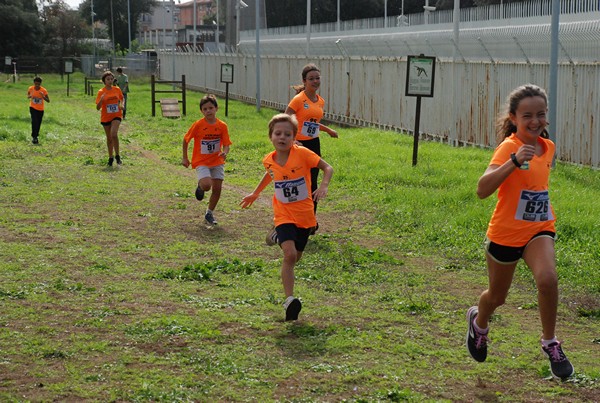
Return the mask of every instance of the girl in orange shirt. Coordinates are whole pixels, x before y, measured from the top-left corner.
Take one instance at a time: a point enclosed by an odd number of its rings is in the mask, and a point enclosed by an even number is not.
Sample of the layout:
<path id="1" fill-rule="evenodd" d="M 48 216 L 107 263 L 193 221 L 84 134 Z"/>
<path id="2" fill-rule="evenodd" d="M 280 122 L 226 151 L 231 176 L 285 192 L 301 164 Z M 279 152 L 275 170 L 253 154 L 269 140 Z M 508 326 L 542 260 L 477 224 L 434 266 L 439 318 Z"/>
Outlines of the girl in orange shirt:
<path id="1" fill-rule="evenodd" d="M 324 107 L 325 101 L 317 92 L 320 87 L 321 74 L 319 68 L 314 64 L 307 64 L 302 71 L 302 85 L 292 87 L 296 92 L 296 96 L 291 100 L 286 109 L 285 113 L 292 115 L 295 114 L 298 121 L 298 132 L 296 140 L 300 144 L 321 156 L 319 132 L 324 131 L 334 138 L 338 138 L 338 133 L 320 122 L 324 114 Z M 312 192 L 316 191 L 318 184 L 318 177 L 319 169 L 315 168 L 311 171 Z M 318 223 L 317 223 L 310 233 L 314 233 L 318 228 Z M 317 203 L 314 203 L 314 208 L 315 214 L 317 209 Z"/>
<path id="2" fill-rule="evenodd" d="M 508 97 L 506 111 L 498 120 L 498 133 L 505 138 L 496 149 L 489 165 L 479 180 L 477 190 L 478 196 L 483 199 L 498 191 L 498 201 L 488 228 L 485 245 L 489 280 L 489 286 L 480 296 L 478 306 L 471 307 L 467 313 L 468 328 L 467 335 L 467 349 L 475 361 L 484 362 L 487 356 L 488 328 L 489 320 L 494 311 L 505 302 L 518 261 L 522 258 L 532 272 L 538 291 L 538 303 L 542 325 L 541 348 L 550 361 L 550 368 L 553 376 L 563 379 L 572 375 L 574 370 L 555 335 L 558 298 L 558 285 L 555 256 L 555 218 L 548 192 L 548 181 L 556 146 L 547 136 L 547 96 L 544 90 L 532 84 L 527 84 L 515 89 Z"/>
<path id="3" fill-rule="evenodd" d="M 275 188 L 273 203 L 275 231 L 275 242 L 279 243 L 284 255 L 281 271 L 281 277 L 286 298 L 283 305 L 286 313 L 285 320 L 296 320 L 302 307 L 300 300 L 294 296 L 294 266 L 301 258 L 309 237 L 310 229 L 316 225 L 313 203 L 327 196 L 329 182 L 333 174 L 333 168 L 316 154 L 306 148 L 295 144 L 295 140 L 299 124 L 294 117 L 284 113 L 275 115 L 269 123 L 269 137 L 275 150 L 264 157 L 263 162 L 266 172 L 255 190 L 250 194 L 244 197 L 241 203 L 243 209 L 250 207 L 267 185 L 273 180 Z M 322 183 L 313 193 L 311 189 L 311 168 L 321 169 L 324 173 Z"/>
<path id="4" fill-rule="evenodd" d="M 104 128 L 105 132 L 108 151 L 108 166 L 112 166 L 115 159 L 117 164 L 121 166 L 122 162 L 119 153 L 119 143 L 118 132 L 123 115 L 123 95 L 118 86 L 113 87 L 114 77 L 113 72 L 107 71 L 102 76 L 102 82 L 106 85 L 99 90 L 96 99 L 96 106 L 97 110 L 101 110 L 101 124 Z"/>

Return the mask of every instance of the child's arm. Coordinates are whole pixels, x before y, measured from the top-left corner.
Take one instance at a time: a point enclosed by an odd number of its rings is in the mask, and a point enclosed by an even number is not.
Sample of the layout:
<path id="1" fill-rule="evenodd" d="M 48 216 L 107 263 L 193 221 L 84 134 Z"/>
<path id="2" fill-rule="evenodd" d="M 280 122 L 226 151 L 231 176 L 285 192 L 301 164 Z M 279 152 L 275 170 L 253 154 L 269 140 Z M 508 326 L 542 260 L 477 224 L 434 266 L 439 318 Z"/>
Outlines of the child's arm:
<path id="1" fill-rule="evenodd" d="M 43 93 L 43 97 L 46 102 L 50 102 L 50 100 L 48 94 L 49 93 L 45 93 L 44 95 Z"/>
<path id="2" fill-rule="evenodd" d="M 226 158 L 230 150 L 230 146 L 224 146 L 221 153 L 218 155 L 224 158 Z"/>
<path id="3" fill-rule="evenodd" d="M 255 189 L 252 193 L 245 196 L 240 204 L 242 208 L 246 208 L 250 207 L 264 189 L 272 180 L 271 176 L 266 171 L 263 177 Z"/>
<path id="4" fill-rule="evenodd" d="M 319 123 L 320 127 L 320 130 L 324 131 L 334 138 L 338 138 L 338 132 L 325 125 L 321 123 Z"/>
<path id="5" fill-rule="evenodd" d="M 320 185 L 317 190 L 313 193 L 313 200 L 316 202 L 326 197 L 328 192 L 328 186 L 333 174 L 333 169 L 325 160 L 321 159 L 316 167 L 320 169 L 324 172 L 323 178 Z"/>
<path id="6" fill-rule="evenodd" d="M 183 143 L 182 150 L 183 154 L 182 161 L 182 165 L 187 168 L 190 164 L 188 157 L 188 142 L 184 141 L 186 140 L 184 138 Z"/>

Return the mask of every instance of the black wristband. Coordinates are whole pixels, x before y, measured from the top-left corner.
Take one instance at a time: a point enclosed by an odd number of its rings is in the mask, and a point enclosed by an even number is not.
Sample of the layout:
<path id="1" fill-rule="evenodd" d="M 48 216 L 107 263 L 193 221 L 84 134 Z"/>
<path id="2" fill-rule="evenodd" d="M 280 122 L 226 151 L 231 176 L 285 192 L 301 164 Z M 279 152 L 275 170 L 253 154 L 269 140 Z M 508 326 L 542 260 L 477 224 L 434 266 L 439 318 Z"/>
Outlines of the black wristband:
<path id="1" fill-rule="evenodd" d="M 519 168 L 523 165 L 522 164 L 518 162 L 517 158 L 516 157 L 515 153 L 511 153 L 510 156 L 511 160 L 516 167 Z"/>

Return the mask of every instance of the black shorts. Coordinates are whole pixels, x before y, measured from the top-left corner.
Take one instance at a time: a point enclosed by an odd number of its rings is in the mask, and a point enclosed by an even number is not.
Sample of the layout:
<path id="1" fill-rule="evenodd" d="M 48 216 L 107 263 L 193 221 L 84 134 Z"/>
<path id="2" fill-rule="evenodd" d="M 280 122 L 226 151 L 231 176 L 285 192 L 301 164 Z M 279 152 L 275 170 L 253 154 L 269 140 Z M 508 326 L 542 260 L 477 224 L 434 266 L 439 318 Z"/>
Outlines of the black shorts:
<path id="1" fill-rule="evenodd" d="M 111 125 L 113 121 L 118 120 L 118 121 L 122 121 L 122 119 L 117 117 L 118 118 L 115 118 L 109 122 L 101 122 L 101 125 L 104 126 L 109 126 Z"/>
<path id="2" fill-rule="evenodd" d="M 294 224 L 288 223 L 278 225 L 275 229 L 277 233 L 278 242 L 280 245 L 285 241 L 291 240 L 294 241 L 296 250 L 299 251 L 304 251 L 306 244 L 307 244 L 310 232 L 310 228 L 299 228 Z"/>
<path id="3" fill-rule="evenodd" d="M 510 264 L 515 263 L 522 258 L 524 251 L 531 241 L 539 237 L 548 237 L 555 239 L 556 235 L 555 232 L 549 231 L 541 231 L 533 236 L 526 244 L 520 247 L 513 247 L 501 245 L 493 242 L 487 238 L 486 238 L 484 247 L 487 253 L 497 262 L 503 264 Z"/>

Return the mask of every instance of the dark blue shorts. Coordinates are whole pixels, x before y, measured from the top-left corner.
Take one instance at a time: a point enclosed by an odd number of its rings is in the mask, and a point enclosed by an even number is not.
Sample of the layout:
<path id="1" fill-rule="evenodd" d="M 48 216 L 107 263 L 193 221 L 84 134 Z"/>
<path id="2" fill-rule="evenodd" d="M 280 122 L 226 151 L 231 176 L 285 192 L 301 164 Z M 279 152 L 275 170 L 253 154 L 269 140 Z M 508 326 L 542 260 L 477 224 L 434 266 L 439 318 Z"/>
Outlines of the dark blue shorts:
<path id="1" fill-rule="evenodd" d="M 516 262 L 521 259 L 528 244 L 533 240 L 539 237 L 549 237 L 555 240 L 556 232 L 548 231 L 543 231 L 536 234 L 524 245 L 520 247 L 513 247 L 501 245 L 493 242 L 486 237 L 484 250 L 496 261 L 502 264 L 511 264 Z"/>
<path id="2" fill-rule="evenodd" d="M 117 117 L 117 118 L 112 119 L 110 122 L 101 122 L 101 125 L 104 126 L 109 126 L 111 125 L 113 121 L 118 120 L 118 121 L 122 121 L 122 119 Z"/>
<path id="3" fill-rule="evenodd" d="M 275 228 L 277 235 L 279 245 L 285 241 L 289 241 L 290 240 L 294 241 L 296 250 L 299 251 L 304 251 L 306 244 L 307 244 L 310 232 L 310 228 L 300 228 L 293 224 L 285 223 L 280 225 Z"/>

